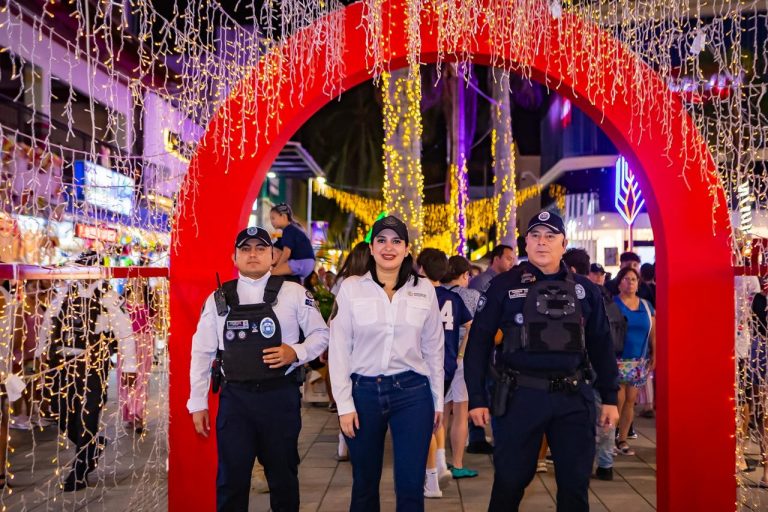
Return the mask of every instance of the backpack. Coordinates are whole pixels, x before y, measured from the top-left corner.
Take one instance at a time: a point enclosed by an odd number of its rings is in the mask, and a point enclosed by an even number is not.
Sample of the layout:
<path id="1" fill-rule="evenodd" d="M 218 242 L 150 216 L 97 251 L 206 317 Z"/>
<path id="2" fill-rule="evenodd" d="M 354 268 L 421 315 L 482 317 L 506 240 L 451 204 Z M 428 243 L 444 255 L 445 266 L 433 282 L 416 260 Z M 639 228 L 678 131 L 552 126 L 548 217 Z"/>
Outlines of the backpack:
<path id="1" fill-rule="evenodd" d="M 601 288 L 606 312 L 608 319 L 615 355 L 620 356 L 623 352 L 625 339 L 627 332 L 627 320 L 618 305 L 613 300 L 604 288 Z"/>

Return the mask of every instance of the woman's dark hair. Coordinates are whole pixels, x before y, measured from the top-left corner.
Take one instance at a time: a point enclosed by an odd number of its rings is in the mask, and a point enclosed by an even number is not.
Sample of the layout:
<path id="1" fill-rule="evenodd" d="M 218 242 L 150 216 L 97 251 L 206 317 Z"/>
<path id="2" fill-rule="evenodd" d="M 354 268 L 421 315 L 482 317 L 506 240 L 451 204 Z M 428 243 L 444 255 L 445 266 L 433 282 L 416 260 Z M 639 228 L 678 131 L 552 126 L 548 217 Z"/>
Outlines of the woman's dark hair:
<path id="1" fill-rule="evenodd" d="M 630 272 L 634 273 L 638 280 L 638 284 L 640 283 L 641 279 L 640 273 L 632 267 L 625 267 L 621 268 L 617 274 L 616 280 L 617 286 L 619 285 L 626 275 Z"/>
<path id="2" fill-rule="evenodd" d="M 368 270 L 370 252 L 368 242 L 362 241 L 355 245 L 347 257 L 334 280 L 334 285 L 342 279 L 352 276 L 360 276 L 365 274 Z"/>
<path id="3" fill-rule="evenodd" d="M 448 269 L 441 281 L 443 283 L 449 283 L 457 279 L 465 273 L 471 271 L 471 264 L 465 257 L 458 255 L 453 255 L 448 260 Z"/>
<path id="4" fill-rule="evenodd" d="M 418 283 L 419 276 L 414 267 L 414 260 L 411 254 L 409 252 L 405 257 L 401 265 L 397 281 L 393 290 L 397 290 L 404 286 L 408 281 L 410 277 L 414 277 L 414 286 Z M 371 273 L 374 281 L 383 287 L 383 283 L 379 281 L 376 271 L 376 264 L 372 254 L 369 256 L 368 269 Z"/>

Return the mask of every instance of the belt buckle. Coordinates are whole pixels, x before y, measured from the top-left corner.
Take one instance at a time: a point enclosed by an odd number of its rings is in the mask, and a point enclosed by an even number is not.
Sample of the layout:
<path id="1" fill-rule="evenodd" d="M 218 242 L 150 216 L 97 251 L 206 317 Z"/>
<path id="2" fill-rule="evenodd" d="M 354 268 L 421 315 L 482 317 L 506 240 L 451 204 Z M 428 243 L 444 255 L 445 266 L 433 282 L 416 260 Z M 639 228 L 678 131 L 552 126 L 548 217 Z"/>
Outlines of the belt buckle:
<path id="1" fill-rule="evenodd" d="M 549 392 L 557 392 L 565 390 L 566 384 L 565 379 L 561 377 L 550 378 Z"/>

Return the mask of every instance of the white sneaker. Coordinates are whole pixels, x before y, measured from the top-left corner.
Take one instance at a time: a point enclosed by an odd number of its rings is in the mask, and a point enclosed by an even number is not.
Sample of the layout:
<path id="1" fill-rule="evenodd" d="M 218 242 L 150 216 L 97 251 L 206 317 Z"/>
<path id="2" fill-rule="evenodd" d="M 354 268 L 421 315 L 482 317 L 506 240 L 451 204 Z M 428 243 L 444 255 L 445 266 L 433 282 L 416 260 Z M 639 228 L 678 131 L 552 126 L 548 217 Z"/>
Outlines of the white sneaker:
<path id="1" fill-rule="evenodd" d="M 439 472 L 438 480 L 439 486 L 441 490 L 446 488 L 453 477 L 452 473 L 446 468 L 443 470 L 442 468 Z"/>
<path id="2" fill-rule="evenodd" d="M 32 424 L 27 416 L 11 416 L 10 418 L 9 427 L 12 429 L 23 430 L 27 430 L 27 431 L 32 429 Z"/>
<path id="3" fill-rule="evenodd" d="M 431 489 L 430 490 L 426 484 L 424 487 L 424 496 L 425 498 L 434 499 L 438 499 L 443 497 L 443 493 L 442 492 L 439 488 L 435 490 Z"/>

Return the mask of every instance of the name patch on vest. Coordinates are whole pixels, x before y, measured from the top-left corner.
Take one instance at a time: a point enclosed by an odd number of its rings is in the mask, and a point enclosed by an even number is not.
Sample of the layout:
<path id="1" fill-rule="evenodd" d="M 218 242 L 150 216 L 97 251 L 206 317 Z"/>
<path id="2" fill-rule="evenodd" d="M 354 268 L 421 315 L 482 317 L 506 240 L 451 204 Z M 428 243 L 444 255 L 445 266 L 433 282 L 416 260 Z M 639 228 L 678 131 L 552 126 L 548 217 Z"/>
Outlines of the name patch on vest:
<path id="1" fill-rule="evenodd" d="M 422 298 L 427 298 L 427 296 L 425 293 L 417 292 L 408 292 L 408 296 L 410 296 Z"/>
<path id="2" fill-rule="evenodd" d="M 226 323 L 226 329 L 233 330 L 246 330 L 249 328 L 249 324 L 248 320 L 228 320 Z"/>
<path id="3" fill-rule="evenodd" d="M 525 298 L 527 295 L 528 288 L 522 288 L 520 289 L 512 289 L 508 291 L 509 298 L 512 299 Z"/>
<path id="4" fill-rule="evenodd" d="M 272 319 L 267 317 L 262 319 L 259 326 L 262 336 L 266 338 L 270 338 L 274 335 L 276 331 L 276 327 L 275 323 Z"/>

